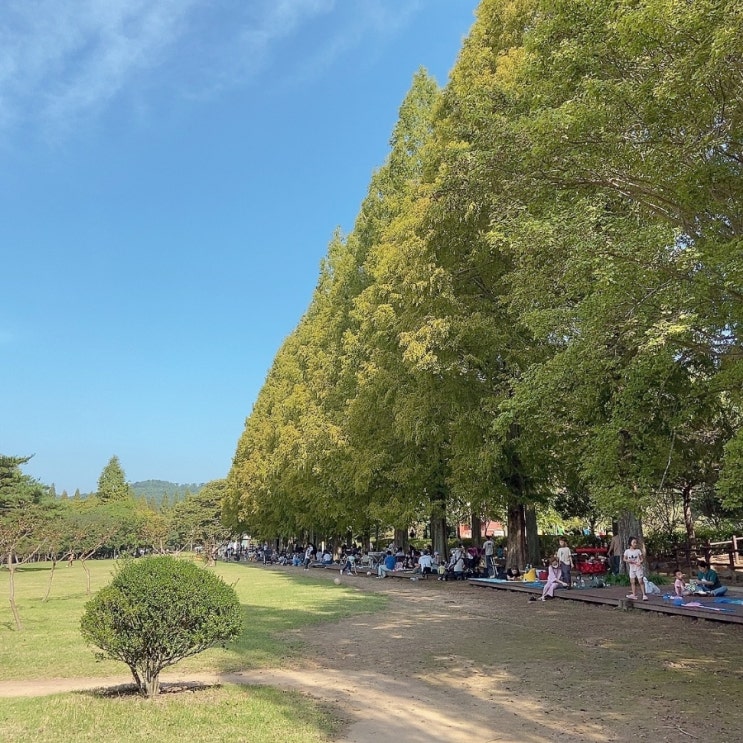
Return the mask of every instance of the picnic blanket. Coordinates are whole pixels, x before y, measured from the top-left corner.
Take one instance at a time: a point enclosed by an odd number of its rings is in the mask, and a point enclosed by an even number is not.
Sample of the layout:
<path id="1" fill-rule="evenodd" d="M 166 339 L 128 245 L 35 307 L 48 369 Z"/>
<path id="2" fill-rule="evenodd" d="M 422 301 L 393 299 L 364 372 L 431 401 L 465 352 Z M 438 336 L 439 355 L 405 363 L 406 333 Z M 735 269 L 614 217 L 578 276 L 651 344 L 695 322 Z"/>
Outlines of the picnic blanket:
<path id="1" fill-rule="evenodd" d="M 743 599 L 739 598 L 735 598 L 715 597 L 713 603 L 726 604 L 743 605 Z"/>
<path id="2" fill-rule="evenodd" d="M 689 608 L 706 610 L 727 613 L 735 613 L 734 609 L 713 606 L 696 601 L 684 602 L 682 598 L 671 594 L 665 594 L 663 597 L 664 600 L 669 601 L 675 606 L 682 608 Z M 715 603 L 723 603 L 724 600 L 715 599 Z M 733 599 L 732 602 L 736 602 L 743 603 L 743 601 Z"/>
<path id="3" fill-rule="evenodd" d="M 491 582 L 496 583 L 509 584 L 542 588 L 546 581 L 510 581 L 505 579 L 493 578 L 482 578 L 477 580 L 479 580 Z"/>

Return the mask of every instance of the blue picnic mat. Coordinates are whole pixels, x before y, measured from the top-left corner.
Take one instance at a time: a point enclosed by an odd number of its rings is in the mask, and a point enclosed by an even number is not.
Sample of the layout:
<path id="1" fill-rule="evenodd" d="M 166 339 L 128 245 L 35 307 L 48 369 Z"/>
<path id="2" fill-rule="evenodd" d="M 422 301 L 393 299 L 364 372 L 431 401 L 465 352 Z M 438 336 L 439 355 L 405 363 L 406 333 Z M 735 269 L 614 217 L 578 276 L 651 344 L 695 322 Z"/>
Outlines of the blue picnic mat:
<path id="1" fill-rule="evenodd" d="M 510 581 L 505 579 L 491 578 L 476 578 L 480 581 L 503 584 L 512 584 L 524 586 L 536 587 L 540 588 L 544 586 L 545 581 L 533 581 L 529 582 L 521 581 Z"/>

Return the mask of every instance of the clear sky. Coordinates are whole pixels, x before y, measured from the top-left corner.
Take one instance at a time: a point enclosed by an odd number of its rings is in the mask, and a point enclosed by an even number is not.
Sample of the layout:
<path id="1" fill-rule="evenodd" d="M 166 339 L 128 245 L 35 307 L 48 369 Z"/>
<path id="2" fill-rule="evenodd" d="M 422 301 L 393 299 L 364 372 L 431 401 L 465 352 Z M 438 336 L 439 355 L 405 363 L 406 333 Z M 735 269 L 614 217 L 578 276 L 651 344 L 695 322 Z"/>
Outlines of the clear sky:
<path id="1" fill-rule="evenodd" d="M 61 492 L 91 492 L 110 457 L 117 455 L 130 483 L 154 478 L 180 483 L 204 482 L 227 475 L 239 436 L 279 346 L 307 309 L 333 230 L 350 231 L 374 169 L 383 163 L 400 104 L 421 65 L 443 85 L 474 19 L 477 0 L 2 0 L 0 10 L 0 454 L 34 457 L 22 470 Z"/>

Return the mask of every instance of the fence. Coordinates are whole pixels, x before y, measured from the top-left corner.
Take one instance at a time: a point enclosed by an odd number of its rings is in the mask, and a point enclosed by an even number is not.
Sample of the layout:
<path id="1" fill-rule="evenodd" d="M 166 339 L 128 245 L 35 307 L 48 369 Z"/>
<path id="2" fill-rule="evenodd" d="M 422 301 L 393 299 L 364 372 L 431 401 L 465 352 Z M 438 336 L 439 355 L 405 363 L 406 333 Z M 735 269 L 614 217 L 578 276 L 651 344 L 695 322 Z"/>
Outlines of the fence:
<path id="1" fill-rule="evenodd" d="M 683 565 L 689 567 L 702 556 L 708 563 L 718 564 L 727 562 L 731 570 L 743 568 L 743 536 L 733 536 L 730 540 L 677 547 L 674 551 L 675 560 L 677 569 L 681 569 Z"/>

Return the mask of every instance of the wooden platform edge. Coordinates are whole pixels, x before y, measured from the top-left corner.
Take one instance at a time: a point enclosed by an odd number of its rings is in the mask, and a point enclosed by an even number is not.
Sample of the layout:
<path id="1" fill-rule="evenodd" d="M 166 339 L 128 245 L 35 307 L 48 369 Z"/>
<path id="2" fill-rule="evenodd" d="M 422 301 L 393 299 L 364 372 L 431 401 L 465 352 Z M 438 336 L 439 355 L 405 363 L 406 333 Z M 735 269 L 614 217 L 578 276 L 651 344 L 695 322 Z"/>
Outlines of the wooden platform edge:
<path id="1" fill-rule="evenodd" d="M 585 589 L 576 589 L 568 591 L 556 591 L 555 599 L 578 601 L 585 603 L 610 606 L 623 610 L 632 610 L 649 611 L 667 615 L 739 625 L 743 625 L 743 615 L 718 611 L 710 609 L 678 607 L 666 601 L 659 603 L 655 600 L 646 602 L 629 599 L 625 597 L 601 596 L 585 593 Z M 496 583 L 479 579 L 469 579 L 468 583 L 481 587 L 537 595 L 541 595 L 541 590 L 535 586 L 520 585 L 516 582 Z"/>

